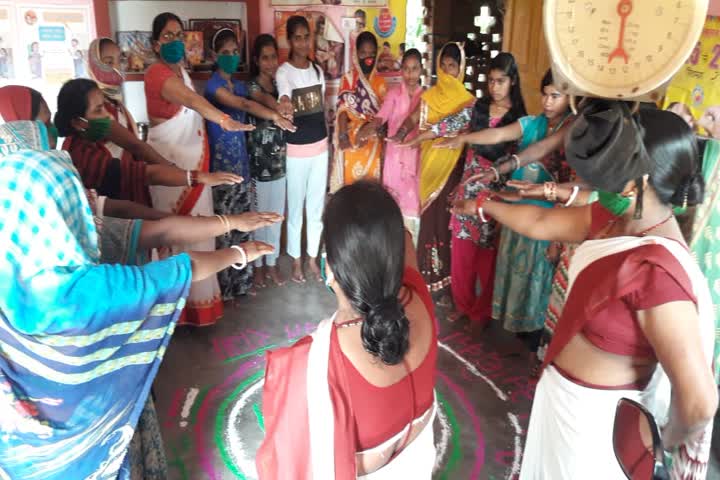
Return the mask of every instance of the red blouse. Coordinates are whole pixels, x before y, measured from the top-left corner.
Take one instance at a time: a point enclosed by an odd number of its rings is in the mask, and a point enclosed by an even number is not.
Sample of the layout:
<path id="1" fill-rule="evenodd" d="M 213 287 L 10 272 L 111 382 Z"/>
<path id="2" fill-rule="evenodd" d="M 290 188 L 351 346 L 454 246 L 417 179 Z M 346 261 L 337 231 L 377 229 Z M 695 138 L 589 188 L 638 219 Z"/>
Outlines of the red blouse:
<path id="1" fill-rule="evenodd" d="M 680 263 L 666 248 L 655 244 L 650 244 L 605 257 L 590 264 L 579 274 L 569 294 L 554 338 L 549 348 L 545 362 L 550 364 L 574 335 L 580 332 L 595 346 L 604 351 L 619 355 L 643 358 L 655 358 L 654 350 L 645 336 L 637 321 L 637 311 L 646 310 L 677 301 L 689 301 L 696 303 L 690 279 Z M 591 239 L 604 229 L 613 218 L 609 212 L 596 202 L 592 207 Z"/>
<path id="2" fill-rule="evenodd" d="M 346 397 L 352 399 L 352 407 L 355 424 L 357 451 L 363 451 L 378 446 L 403 430 L 410 421 L 420 416 L 433 405 L 434 397 L 434 389 L 436 373 L 437 343 L 437 331 L 432 300 L 422 276 L 414 269 L 406 268 L 402 284 L 421 298 L 426 308 L 433 326 L 431 344 L 426 356 L 416 369 L 396 383 L 386 387 L 378 387 L 368 382 L 342 352 L 338 340 L 337 331 L 333 330 L 331 341 L 331 354 L 340 352 L 340 356 L 343 360 L 344 372 L 337 371 L 342 367 L 331 363 L 329 375 L 331 380 L 346 373 L 350 391 Z"/>
<path id="3" fill-rule="evenodd" d="M 168 66 L 160 62 L 158 62 L 149 67 L 144 76 L 144 85 L 148 117 L 155 118 L 170 119 L 180 111 L 181 106 L 168 101 L 163 98 L 161 92 L 164 85 L 167 80 L 173 77 L 177 77 L 174 71 Z"/>

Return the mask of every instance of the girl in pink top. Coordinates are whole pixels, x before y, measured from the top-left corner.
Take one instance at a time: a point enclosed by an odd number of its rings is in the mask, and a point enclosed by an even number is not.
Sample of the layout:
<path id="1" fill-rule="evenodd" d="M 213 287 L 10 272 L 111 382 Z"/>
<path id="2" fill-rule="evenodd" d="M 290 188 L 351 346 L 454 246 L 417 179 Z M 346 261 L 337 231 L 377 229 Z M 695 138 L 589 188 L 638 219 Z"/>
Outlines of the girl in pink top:
<path id="1" fill-rule="evenodd" d="M 380 111 L 376 116 L 377 127 L 387 122 L 389 141 L 386 146 L 382 179 L 384 185 L 391 193 L 400 206 L 404 219 L 405 226 L 412 234 L 414 243 L 417 244 L 417 236 L 420 224 L 418 191 L 419 185 L 418 170 L 420 157 L 418 148 L 401 147 L 393 141 L 396 137 L 402 139 L 410 132 L 403 131 L 403 124 L 407 117 L 417 108 L 423 89 L 420 83 L 420 77 L 422 70 L 422 57 L 419 51 L 415 49 L 411 49 L 404 54 L 402 64 L 402 72 L 403 82 L 397 87 L 388 92 Z"/>

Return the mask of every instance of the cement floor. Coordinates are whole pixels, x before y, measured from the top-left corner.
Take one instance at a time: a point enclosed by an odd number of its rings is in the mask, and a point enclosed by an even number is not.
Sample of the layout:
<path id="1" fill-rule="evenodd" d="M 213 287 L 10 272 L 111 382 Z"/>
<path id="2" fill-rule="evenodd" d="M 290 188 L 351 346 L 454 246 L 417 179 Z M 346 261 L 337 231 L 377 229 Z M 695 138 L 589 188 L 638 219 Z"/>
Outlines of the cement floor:
<path id="1" fill-rule="evenodd" d="M 243 298 L 239 309 L 228 309 L 223 320 L 214 326 L 203 329 L 178 328 L 166 355 L 154 387 L 170 471 L 170 480 L 188 480 L 255 479 L 254 454 L 264 434 L 261 410 L 262 377 L 264 372 L 264 352 L 273 347 L 285 345 L 313 330 L 317 322 L 333 313 L 334 297 L 318 283 L 261 289 L 257 296 Z M 521 454 L 535 385 L 528 379 L 529 363 L 523 346 L 495 324 L 480 334 L 471 334 L 459 325 L 451 324 L 445 320 L 446 310 L 438 309 L 441 327 L 437 392 L 441 405 L 440 413 L 435 425 L 438 454 L 435 479 L 514 479 L 519 470 Z M 720 478 L 720 469 L 714 468 L 707 479 Z M 714 458 L 720 457 L 720 441 L 715 441 Z"/>

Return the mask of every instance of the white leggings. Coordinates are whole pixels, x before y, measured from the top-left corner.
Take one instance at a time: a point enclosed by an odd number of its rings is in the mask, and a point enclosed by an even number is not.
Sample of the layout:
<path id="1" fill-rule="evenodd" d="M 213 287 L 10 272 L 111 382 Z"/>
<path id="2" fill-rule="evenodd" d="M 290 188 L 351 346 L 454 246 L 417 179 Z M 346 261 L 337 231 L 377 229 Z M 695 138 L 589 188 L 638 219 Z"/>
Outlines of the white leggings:
<path id="1" fill-rule="evenodd" d="M 253 180 L 254 199 L 253 197 L 253 211 L 260 212 L 273 212 L 284 216 L 286 199 L 286 178 L 281 178 L 276 180 L 263 182 Z M 258 258 L 255 262 L 255 267 L 261 267 L 265 264 L 268 266 L 275 266 L 280 253 L 280 240 L 281 236 L 282 222 L 279 222 L 255 231 L 254 236 L 254 240 L 268 243 L 274 247 L 274 253 Z"/>
<path id="2" fill-rule="evenodd" d="M 303 221 L 303 206 L 306 214 L 307 255 L 314 258 L 318 256 L 319 246 L 322 230 L 322 217 L 327 187 L 328 163 L 328 152 L 327 151 L 316 156 L 304 158 L 288 156 L 286 170 L 288 207 L 287 222 L 287 253 L 296 260 L 302 256 L 301 247 L 301 240 Z"/>

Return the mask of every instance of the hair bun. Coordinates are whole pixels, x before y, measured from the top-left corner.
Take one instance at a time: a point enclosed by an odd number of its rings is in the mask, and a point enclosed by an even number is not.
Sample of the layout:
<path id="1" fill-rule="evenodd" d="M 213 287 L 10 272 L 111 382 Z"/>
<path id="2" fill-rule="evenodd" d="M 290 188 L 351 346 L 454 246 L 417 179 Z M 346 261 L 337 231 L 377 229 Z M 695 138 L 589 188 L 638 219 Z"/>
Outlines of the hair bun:
<path id="1" fill-rule="evenodd" d="M 385 365 L 396 365 L 402 360 L 409 347 L 409 323 L 404 308 L 397 298 L 387 298 L 370 308 L 362 328 L 362 339 L 365 350 L 371 354 L 377 356 Z"/>
<path id="2" fill-rule="evenodd" d="M 651 162 L 644 148 L 643 141 L 643 131 L 634 118 L 627 104 L 619 101 L 596 101 L 588 103 L 574 123 L 566 139 L 565 152 L 567 161 L 576 171 L 579 177 L 584 179 L 597 189 L 613 192 L 621 192 L 628 182 L 641 177 L 651 172 Z"/>

